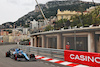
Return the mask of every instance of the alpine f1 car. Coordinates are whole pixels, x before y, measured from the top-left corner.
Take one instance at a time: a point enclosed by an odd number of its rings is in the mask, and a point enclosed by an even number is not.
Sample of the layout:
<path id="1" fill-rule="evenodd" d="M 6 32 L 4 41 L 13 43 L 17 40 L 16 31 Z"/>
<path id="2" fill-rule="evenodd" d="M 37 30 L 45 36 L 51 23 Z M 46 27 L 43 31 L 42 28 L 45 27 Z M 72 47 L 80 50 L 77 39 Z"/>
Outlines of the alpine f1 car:
<path id="1" fill-rule="evenodd" d="M 17 49 L 10 49 L 10 50 L 6 52 L 6 57 L 9 57 L 16 60 L 24 59 L 28 61 L 32 60 L 36 60 L 35 57 L 35 55 L 33 54 L 27 54 L 22 51 L 23 50 Z"/>

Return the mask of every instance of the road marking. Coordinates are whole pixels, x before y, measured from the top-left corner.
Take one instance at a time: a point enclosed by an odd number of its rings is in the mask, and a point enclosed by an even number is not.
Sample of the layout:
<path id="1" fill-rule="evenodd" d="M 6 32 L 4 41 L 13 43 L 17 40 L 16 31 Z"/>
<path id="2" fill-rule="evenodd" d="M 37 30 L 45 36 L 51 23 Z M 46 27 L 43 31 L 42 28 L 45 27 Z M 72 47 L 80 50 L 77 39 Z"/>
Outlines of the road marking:
<path id="1" fill-rule="evenodd" d="M 59 64 L 65 61 L 60 61 L 60 60 L 54 63 L 59 63 Z"/>
<path id="2" fill-rule="evenodd" d="M 55 60 L 51 60 L 48 62 L 56 62 L 60 60 L 53 59 Z"/>
<path id="3" fill-rule="evenodd" d="M 46 60 L 51 58 L 42 58 L 42 60 Z"/>
<path id="4" fill-rule="evenodd" d="M 43 56 L 38 56 L 36 57 L 37 59 L 42 57 Z"/>
<path id="5" fill-rule="evenodd" d="M 63 62 L 59 64 L 66 65 L 72 64 L 72 62 L 71 62 Z"/>
<path id="6" fill-rule="evenodd" d="M 68 66 L 74 67 L 80 64 L 76 64 L 72 63 L 72 64 L 65 65 Z"/>
<path id="7" fill-rule="evenodd" d="M 39 59 L 51 62 L 56 63 L 67 66 L 76 67 L 88 67 L 90 66 L 80 65 L 82 64 L 77 64 L 70 62 L 58 60 L 46 57 L 35 55 L 36 58 Z"/>
<path id="8" fill-rule="evenodd" d="M 41 57 L 37 59 L 42 59 L 46 57 Z"/>
<path id="9" fill-rule="evenodd" d="M 54 59 L 49 58 L 51 59 L 47 59 L 46 61 L 49 61 Z"/>
<path id="10" fill-rule="evenodd" d="M 76 66 L 73 67 L 88 67 L 90 66 L 80 65 L 78 65 Z"/>

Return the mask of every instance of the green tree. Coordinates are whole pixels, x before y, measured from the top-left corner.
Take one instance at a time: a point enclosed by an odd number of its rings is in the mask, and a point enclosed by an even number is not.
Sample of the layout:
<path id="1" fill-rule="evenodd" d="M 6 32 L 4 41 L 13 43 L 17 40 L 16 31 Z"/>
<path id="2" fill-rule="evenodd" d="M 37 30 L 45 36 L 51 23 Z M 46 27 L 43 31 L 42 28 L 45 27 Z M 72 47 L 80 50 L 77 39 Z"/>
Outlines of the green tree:
<path id="1" fill-rule="evenodd" d="M 53 30 L 54 28 L 50 25 L 48 25 L 45 29 L 45 31 Z"/>
<path id="2" fill-rule="evenodd" d="M 99 7 L 95 9 L 97 10 L 95 10 L 90 13 L 84 15 L 80 15 L 80 17 L 82 20 L 84 26 L 88 26 L 93 24 L 94 25 L 99 25 L 100 23 L 100 17 L 96 17 L 99 15 L 100 6 L 97 6 Z M 72 17 L 71 20 L 73 20 L 71 24 L 72 28 L 74 26 L 78 26 L 78 27 L 82 26 L 81 22 L 80 21 L 79 16 L 76 15 Z"/>
<path id="3" fill-rule="evenodd" d="M 67 26 L 66 23 L 68 20 L 66 19 L 62 19 L 57 22 L 56 23 L 56 29 L 60 29 Z"/>

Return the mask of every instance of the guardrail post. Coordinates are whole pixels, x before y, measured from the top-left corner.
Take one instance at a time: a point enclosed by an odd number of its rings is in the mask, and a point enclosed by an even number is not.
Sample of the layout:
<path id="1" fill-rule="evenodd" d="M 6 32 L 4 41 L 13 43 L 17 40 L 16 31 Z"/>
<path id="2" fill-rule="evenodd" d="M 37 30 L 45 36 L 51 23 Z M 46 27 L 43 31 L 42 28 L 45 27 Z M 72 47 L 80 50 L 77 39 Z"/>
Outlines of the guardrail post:
<path id="1" fill-rule="evenodd" d="M 39 54 L 39 48 L 37 48 L 37 54 Z"/>
<path id="2" fill-rule="evenodd" d="M 30 51 L 30 46 L 29 48 L 29 53 Z"/>
<path id="3" fill-rule="evenodd" d="M 22 49 L 22 45 L 19 45 L 19 48 Z"/>
<path id="4" fill-rule="evenodd" d="M 30 52 L 30 47 L 25 47 L 28 49 L 25 51 Z"/>
<path id="5" fill-rule="evenodd" d="M 51 48 L 50 52 L 51 50 L 51 58 L 53 58 L 53 53 Z"/>

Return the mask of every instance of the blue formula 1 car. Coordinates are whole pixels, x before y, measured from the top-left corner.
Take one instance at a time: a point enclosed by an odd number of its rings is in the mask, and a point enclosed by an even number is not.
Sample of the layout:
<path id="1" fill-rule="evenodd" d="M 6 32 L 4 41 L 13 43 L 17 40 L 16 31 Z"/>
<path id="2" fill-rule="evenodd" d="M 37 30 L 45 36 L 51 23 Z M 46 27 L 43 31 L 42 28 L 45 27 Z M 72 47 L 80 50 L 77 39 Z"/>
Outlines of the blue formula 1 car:
<path id="1" fill-rule="evenodd" d="M 33 54 L 27 54 L 22 51 L 23 50 L 17 49 L 10 49 L 10 50 L 6 52 L 6 57 L 9 57 L 13 59 L 18 60 L 24 59 L 28 61 L 32 60 L 36 60 L 35 57 L 35 55 Z"/>

